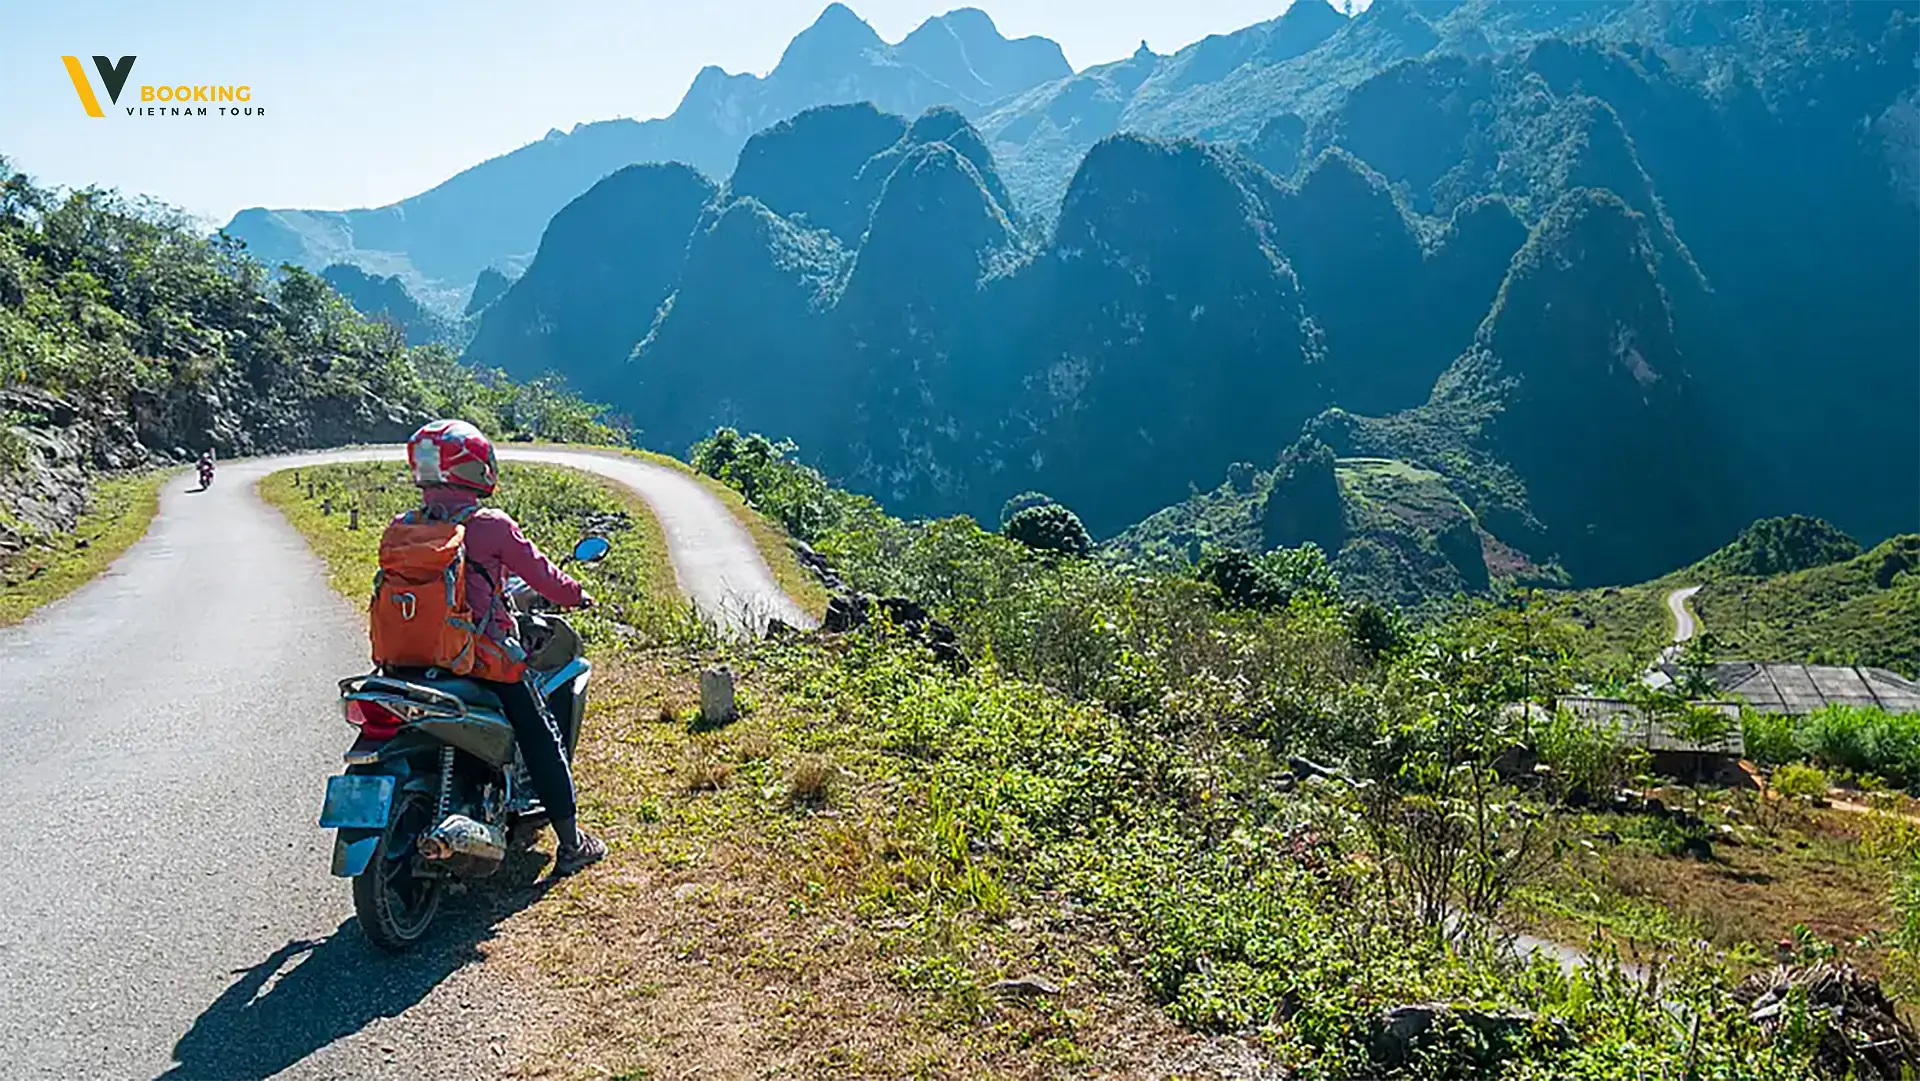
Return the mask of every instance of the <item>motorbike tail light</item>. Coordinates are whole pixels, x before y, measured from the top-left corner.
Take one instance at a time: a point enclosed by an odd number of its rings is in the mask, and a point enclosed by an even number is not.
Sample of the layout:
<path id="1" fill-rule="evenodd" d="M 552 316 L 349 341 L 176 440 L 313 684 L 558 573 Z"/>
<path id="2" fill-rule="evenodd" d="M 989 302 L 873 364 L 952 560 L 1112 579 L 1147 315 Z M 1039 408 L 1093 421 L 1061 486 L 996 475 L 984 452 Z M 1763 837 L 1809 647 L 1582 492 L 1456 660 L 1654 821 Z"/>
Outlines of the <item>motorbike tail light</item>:
<path id="1" fill-rule="evenodd" d="M 364 737 L 379 740 L 391 739 L 406 722 L 401 715 L 380 703 L 358 699 L 346 699 L 344 707 L 346 720 L 360 729 Z"/>

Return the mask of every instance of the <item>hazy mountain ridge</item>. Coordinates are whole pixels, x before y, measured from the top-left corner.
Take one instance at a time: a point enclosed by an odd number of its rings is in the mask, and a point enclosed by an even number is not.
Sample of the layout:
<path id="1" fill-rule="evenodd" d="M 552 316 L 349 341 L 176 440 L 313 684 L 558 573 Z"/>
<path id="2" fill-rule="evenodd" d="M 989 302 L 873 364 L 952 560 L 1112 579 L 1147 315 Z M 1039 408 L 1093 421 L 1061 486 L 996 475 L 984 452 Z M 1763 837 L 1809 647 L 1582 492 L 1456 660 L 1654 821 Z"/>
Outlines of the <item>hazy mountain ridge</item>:
<path id="1" fill-rule="evenodd" d="M 1886 119 L 1914 89 L 1891 75 L 1917 24 L 1890 8 L 1878 38 L 1854 21 L 1788 27 L 1721 83 L 1701 83 L 1702 54 L 1535 37 L 1513 4 L 1480 36 L 1518 46 L 1473 58 L 1443 52 L 1387 66 L 1314 118 L 1270 118 L 1250 146 L 1110 135 L 1082 156 L 1050 231 L 1021 214 L 985 136 L 954 108 L 935 107 L 910 120 L 864 104 L 809 109 L 748 139 L 732 182 L 714 185 L 681 166 L 625 170 L 690 178 L 681 199 L 606 184 L 558 215 L 534 267 L 482 313 L 470 358 L 530 376 L 551 368 L 631 417 L 648 443 L 677 451 L 722 423 L 794 437 L 829 474 L 910 514 L 993 513 L 1011 492 L 1039 487 L 1074 507 L 1098 536 L 1117 534 L 1237 463 L 1270 461 L 1306 429 L 1343 460 L 1400 463 L 1366 475 L 1396 490 L 1374 503 L 1424 507 L 1413 530 L 1353 505 L 1338 544 L 1399 596 L 1510 577 L 1630 582 L 1694 560 L 1741 522 L 1774 513 L 1816 512 L 1869 539 L 1912 527 L 1916 435 L 1895 407 L 1920 395 L 1920 367 L 1897 295 L 1920 291 L 1920 263 L 1896 241 L 1920 229 L 1910 192 L 1886 163 L 1886 123 L 1840 124 L 1828 101 Z M 1819 339 L 1856 343 L 1809 382 L 1802 359 Z M 1381 13 L 1369 34 L 1413 33 L 1419 12 Z M 1246 65 L 1246 49 L 1217 43 L 1181 62 L 1191 76 L 1211 54 Z M 1777 207 L 1809 207 L 1788 231 L 1750 228 Z M 1362 38 L 1355 19 L 1293 59 Z M 1845 420 L 1836 438 L 1781 437 Z M 1167 58 L 1142 57 L 1135 74 L 1158 78 Z M 1430 25 L 1455 29 L 1465 4 Z M 1822 254 L 1845 244 L 1844 269 Z"/>
<path id="2" fill-rule="evenodd" d="M 1329 144 L 1347 145 L 1398 185 L 1406 179 L 1393 162 L 1322 125 L 1358 88 L 1400 61 L 1494 57 L 1543 41 L 1584 39 L 1659 55 L 1698 84 L 1748 90 L 1768 106 L 1812 99 L 1834 115 L 1860 109 L 1887 144 L 1886 166 L 1903 170 L 1908 188 L 1920 197 L 1920 169 L 1910 162 L 1920 144 L 1920 95 L 1899 96 L 1900 30 L 1887 28 L 1912 14 L 1900 5 L 1670 2 L 1666 0 L 1540 0 L 1528 3 L 1379 0 L 1350 20 L 1323 0 L 1298 0 L 1269 22 L 1204 39 L 1163 57 L 1143 48 L 1129 59 L 1072 72 L 1056 44 L 1044 38 L 1005 39 L 982 12 L 965 8 L 928 21 L 896 45 L 887 45 L 847 7 L 833 3 L 791 46 L 766 78 L 703 68 L 672 115 L 655 121 L 614 120 L 583 124 L 472 167 L 430 190 L 388 206 L 346 212 L 245 209 L 227 227 L 265 261 L 320 267 L 346 261 L 377 275 L 398 275 L 424 304 L 450 314 L 461 310 L 476 274 L 489 265 L 514 274 L 523 269 L 546 222 L 564 203 L 624 164 L 680 160 L 715 178 L 726 176 L 748 135 L 815 105 L 869 100 L 884 111 L 913 116 L 944 103 L 975 119 L 1004 180 L 1003 208 L 1041 225 L 1051 222 L 1081 157 L 1098 140 L 1119 131 L 1242 142 L 1284 176 Z M 1894 70 L 1896 88 L 1864 90 L 1872 78 L 1830 85 L 1808 68 Z M 1749 57 L 1792 37 L 1824 49 L 1816 65 Z M 1310 120 L 1322 134 L 1314 146 L 1280 154 L 1273 137 L 1293 130 L 1301 138 Z M 1408 129 L 1399 138 L 1424 146 L 1437 134 Z M 1457 199 L 1486 187 L 1455 183 Z"/>
<path id="3" fill-rule="evenodd" d="M 467 169 L 425 192 L 384 207 L 338 211 L 251 208 L 238 213 L 226 228 L 265 262 L 320 267 L 341 261 L 402 278 L 415 296 L 431 306 L 459 311 L 478 272 L 489 266 L 516 272 L 526 264 L 551 216 L 608 174 L 633 163 L 682 162 L 714 177 L 726 176 L 749 135 L 811 107 L 868 100 L 888 111 L 913 115 L 942 104 L 971 110 L 1071 71 L 1057 44 L 1043 38 L 1005 39 L 983 12 L 964 8 L 929 20 L 895 46 L 886 43 L 844 5 L 834 3 L 790 44 L 777 66 L 766 77 L 703 68 L 671 116 L 645 121 L 622 119 L 581 124 Z"/>
<path id="4" fill-rule="evenodd" d="M 372 275 L 351 264 L 331 264 L 324 269 L 320 276 L 362 314 L 391 324 L 396 327 L 409 345 L 422 345 L 439 342 L 458 348 L 463 344 L 469 329 L 463 320 L 450 319 L 421 305 L 408 291 L 399 277 Z"/>

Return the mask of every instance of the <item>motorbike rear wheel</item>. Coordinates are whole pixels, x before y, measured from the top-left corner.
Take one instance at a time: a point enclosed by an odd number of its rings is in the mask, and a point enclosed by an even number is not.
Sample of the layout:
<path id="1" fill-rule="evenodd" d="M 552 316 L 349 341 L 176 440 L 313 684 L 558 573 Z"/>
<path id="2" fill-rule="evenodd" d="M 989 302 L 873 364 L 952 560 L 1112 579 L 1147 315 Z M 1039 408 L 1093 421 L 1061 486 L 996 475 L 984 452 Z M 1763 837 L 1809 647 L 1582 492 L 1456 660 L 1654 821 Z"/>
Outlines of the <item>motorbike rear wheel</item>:
<path id="1" fill-rule="evenodd" d="M 396 794 L 396 803 L 373 857 L 364 871 L 353 879 L 352 893 L 356 915 L 363 933 L 374 945 L 391 952 L 404 952 L 423 938 L 437 913 L 444 891 L 444 879 L 418 875 L 415 851 L 420 837 L 432 827 L 434 800 L 424 792 L 410 791 Z"/>

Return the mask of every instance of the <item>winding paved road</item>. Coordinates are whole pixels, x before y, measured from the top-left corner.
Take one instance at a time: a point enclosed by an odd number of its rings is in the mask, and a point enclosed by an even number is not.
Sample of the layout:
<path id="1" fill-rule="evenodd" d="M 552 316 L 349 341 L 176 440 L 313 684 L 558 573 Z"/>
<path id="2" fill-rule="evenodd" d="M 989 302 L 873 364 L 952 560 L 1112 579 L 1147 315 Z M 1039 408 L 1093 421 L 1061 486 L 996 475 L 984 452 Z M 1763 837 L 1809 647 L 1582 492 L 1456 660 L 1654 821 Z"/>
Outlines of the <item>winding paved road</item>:
<path id="1" fill-rule="evenodd" d="M 1670 663 L 1678 659 L 1685 643 L 1695 636 L 1699 625 L 1687 605 L 1692 598 L 1703 586 L 1694 585 L 1670 591 L 1666 597 L 1666 604 L 1674 620 L 1673 643 L 1661 649 L 1660 663 Z"/>
<path id="2" fill-rule="evenodd" d="M 330 835 L 315 825 L 323 778 L 337 770 L 348 733 L 337 717 L 335 680 L 365 668 L 366 646 L 360 616 L 334 592 L 298 534 L 252 493 L 257 479 L 286 466 L 399 456 L 393 447 L 223 464 L 210 492 L 194 492 L 185 476 L 167 484 L 153 528 L 99 579 L 0 635 L 0 903 L 0 1077 L 57 1079 L 492 1078 L 515 1014 L 468 964 L 496 921 L 533 899 L 534 890 L 489 891 L 455 904 L 433 944 L 401 960 L 379 955 L 361 942 L 345 884 L 328 875 Z M 735 624 L 771 613 L 801 626 L 812 623 L 778 588 L 747 533 L 719 501 L 688 475 L 636 459 L 557 449 L 515 449 L 502 455 L 588 469 L 632 486 L 657 510 L 684 590 L 708 614 Z"/>
<path id="3" fill-rule="evenodd" d="M 1703 587 L 1696 585 L 1671 591 L 1666 598 L 1668 606 L 1675 619 L 1674 643 L 1683 643 L 1693 638 L 1698 628 L 1687 603 Z"/>

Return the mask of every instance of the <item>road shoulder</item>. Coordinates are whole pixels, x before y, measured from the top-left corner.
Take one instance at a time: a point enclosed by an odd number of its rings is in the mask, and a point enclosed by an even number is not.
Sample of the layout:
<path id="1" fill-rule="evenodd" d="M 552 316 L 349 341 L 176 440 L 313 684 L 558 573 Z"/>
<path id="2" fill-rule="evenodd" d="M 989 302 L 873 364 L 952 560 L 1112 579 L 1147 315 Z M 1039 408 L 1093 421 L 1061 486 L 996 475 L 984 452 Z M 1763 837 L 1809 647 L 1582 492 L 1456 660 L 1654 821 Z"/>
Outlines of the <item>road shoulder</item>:
<path id="1" fill-rule="evenodd" d="M 27 546 L 0 565 L 0 628 L 18 624 L 35 612 L 82 587 L 106 570 L 119 556 L 146 534 L 160 506 L 160 492 L 172 471 L 154 470 L 101 478 L 88 493 L 89 506 L 70 532 L 54 536 L 32 537 Z"/>

